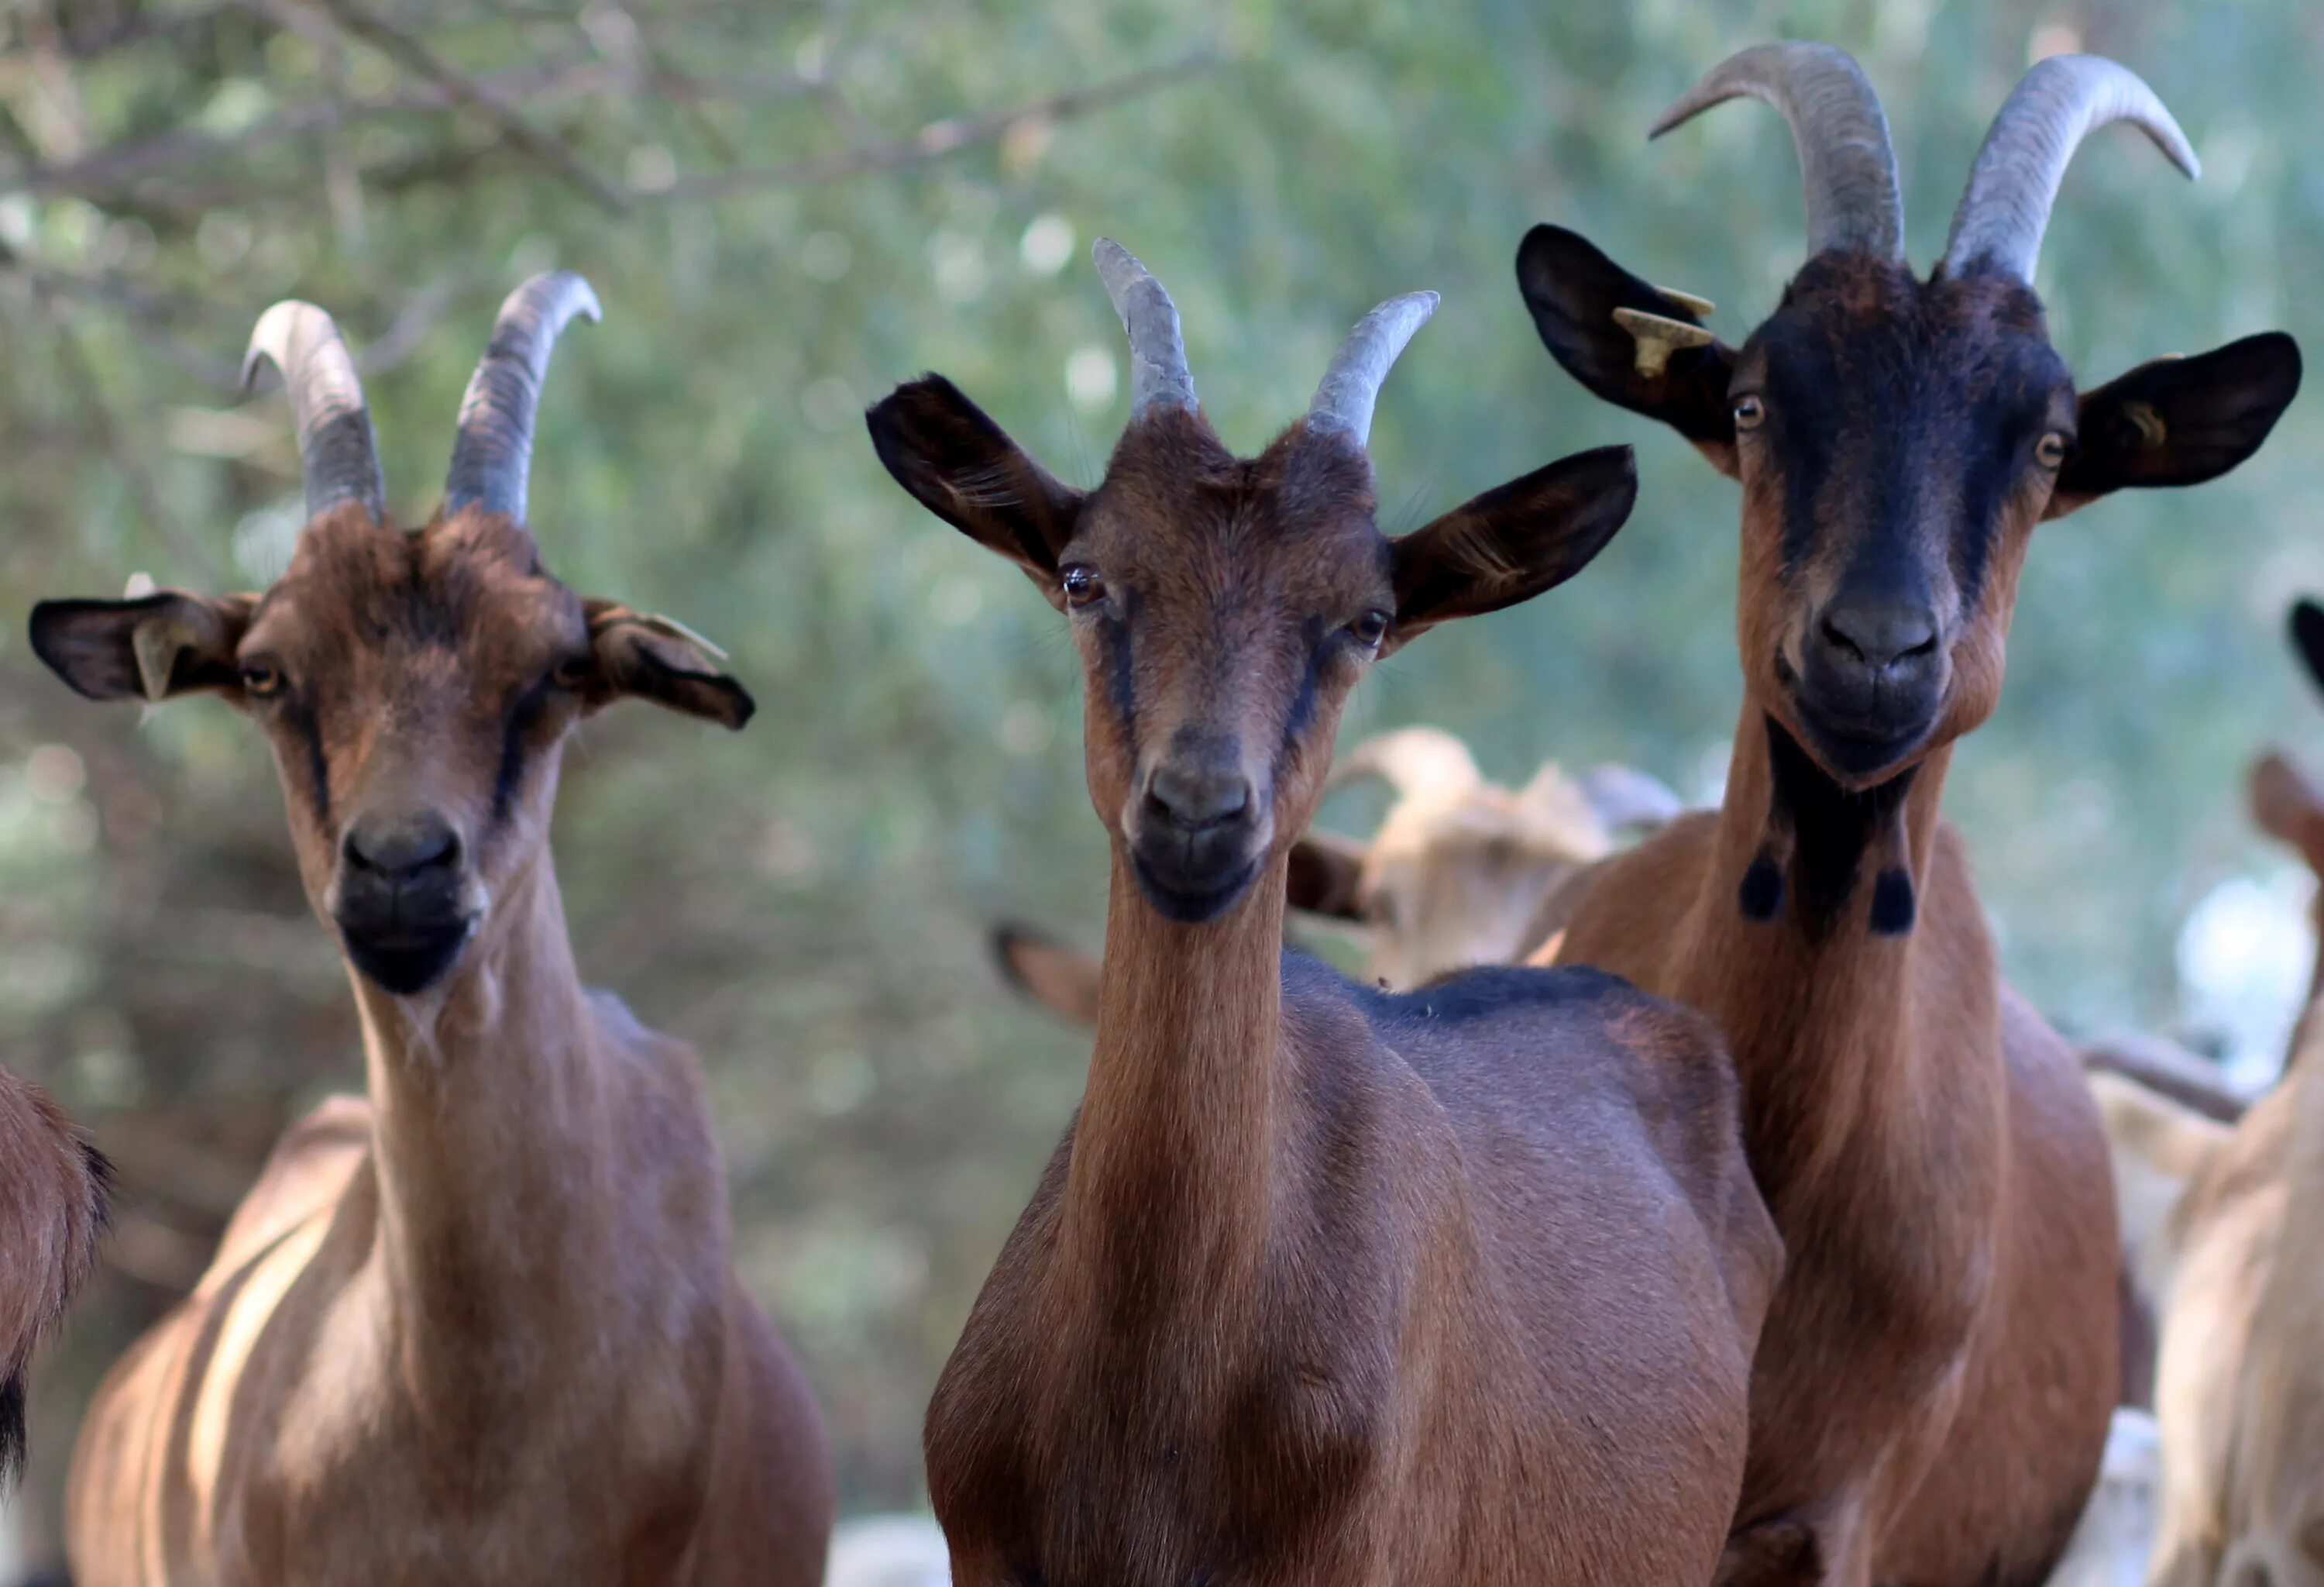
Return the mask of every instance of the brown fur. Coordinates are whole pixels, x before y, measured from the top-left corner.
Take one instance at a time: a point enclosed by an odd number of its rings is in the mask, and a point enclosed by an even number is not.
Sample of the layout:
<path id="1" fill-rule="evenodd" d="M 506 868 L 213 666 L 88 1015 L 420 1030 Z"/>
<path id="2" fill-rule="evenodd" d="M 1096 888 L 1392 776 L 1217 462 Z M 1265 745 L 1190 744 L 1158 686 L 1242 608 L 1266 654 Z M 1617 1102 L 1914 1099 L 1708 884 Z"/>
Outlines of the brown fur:
<path id="1" fill-rule="evenodd" d="M 1745 1091 L 1746 1148 L 1790 1254 L 1754 1369 L 1752 1453 L 1724 1582 L 1987 1587 L 2041 1582 L 2063 1547 L 2097 1473 L 2119 1382 L 2120 1268 L 2102 1131 L 2072 1052 L 2003 983 L 1960 843 L 1938 815 L 1951 746 L 1995 708 L 2020 567 L 2035 525 L 2124 486 L 2190 484 L 2227 471 L 2255 451 L 2299 386 L 2300 355 L 2287 337 L 2259 336 L 2194 359 L 2157 361 L 2079 398 L 2030 287 L 1990 268 L 1917 280 L 1901 263 L 1840 250 L 1811 257 L 1742 349 L 1711 340 L 1645 373 L 1613 309 L 1699 318 L 1567 230 L 1537 226 L 1519 249 L 1518 281 L 1549 350 L 1593 392 L 1674 426 L 1743 488 L 1738 627 L 1746 695 L 1723 808 L 1679 821 L 1592 872 L 1542 958 L 1600 964 L 1709 1014 L 1729 1039 Z"/>
<path id="2" fill-rule="evenodd" d="M 26 1374 L 33 1353 L 46 1342 L 93 1266 L 106 1223 L 111 1171 L 106 1160 L 39 1086 L 0 1069 L 0 1252 L 5 1252 L 9 1281 L 0 1287 L 0 1484 L 14 1481 L 24 1458 Z"/>
<path id="3" fill-rule="evenodd" d="M 285 1136 L 193 1295 L 131 1351 L 99 1389 L 77 1450 L 68 1498 L 69 1555 L 83 1587 L 205 1583 L 816 1583 L 833 1501 L 823 1431 L 802 1378 L 732 1271 L 724 1179 L 694 1053 L 641 1027 L 615 998 L 580 985 L 546 840 L 564 734 L 584 712 L 629 692 L 738 723 L 748 699 L 688 647 L 607 603 L 584 603 L 540 569 L 529 532 L 473 511 L 407 536 L 348 506 L 309 525 L 288 572 L 264 597 L 199 604 L 217 623 L 171 623 L 188 645 L 171 676 L 222 693 L 263 724 L 275 749 L 300 870 L 318 915 L 334 923 L 348 881 L 342 838 L 365 810 L 438 811 L 462 837 L 457 889 L 472 933 L 443 974 L 402 996 L 350 968 L 364 1035 L 367 1099 L 336 1098 Z M 41 653 L 84 693 L 119 692 L 121 649 L 155 606 L 62 603 L 34 617 Z"/>
<path id="4" fill-rule="evenodd" d="M 1033 521 L 943 482 L 1031 476 L 1034 467 L 952 388 L 933 380 L 899 391 L 871 415 L 884 461 L 925 503 L 1048 583 L 1061 564 L 1101 572 L 1107 594 L 1078 609 L 1074 629 L 1087 669 L 1088 783 L 1115 852 L 1098 1029 L 1085 1101 L 978 1300 L 928 1411 L 929 1486 L 961 1587 L 1185 1587 L 1189 1584 L 1700 1583 L 1716 1561 L 1740 1466 L 1748 1352 L 1780 1252 L 1736 1146 L 1727 1066 L 1702 1023 L 1606 978 L 1493 971 L 1406 1000 L 1366 992 L 1280 947 L 1288 849 L 1318 800 L 1341 706 L 1370 653 L 1338 631 L 1370 607 L 1396 613 L 1388 643 L 1579 567 L 1555 544 L 1576 509 L 1536 484 L 1515 504 L 1488 497 L 1389 547 L 1372 526 L 1370 480 L 1342 443 L 1294 431 L 1252 463 L 1231 459 L 1199 420 L 1170 413 L 1133 427 L 1091 497 L 1044 494 Z M 1195 752 L 1249 776 L 1250 881 L 1205 914 L 1152 884 L 1154 771 Z"/>
<path id="5" fill-rule="evenodd" d="M 2271 751 L 2253 764 L 2247 775 L 2248 798 L 2255 823 L 2264 831 L 2293 848 L 2319 880 L 2319 890 L 2310 903 L 2310 918 L 2318 932 L 2319 946 L 2310 988 L 2286 1054 L 2287 1063 L 2302 1049 L 2306 1030 L 2320 997 L 2324 999 L 2324 795 L 2304 771 L 2282 751 Z"/>
<path id="6" fill-rule="evenodd" d="M 2122 1184 L 2147 1191 L 2140 1206 L 2126 1202 L 2126 1222 L 2144 1213 L 2142 1279 L 2163 1298 L 2164 1322 L 2155 1401 L 2163 1434 L 2161 1514 L 2148 1581 L 2161 1587 L 2314 1586 L 2324 1579 L 2324 1486 L 2318 1483 L 2318 1452 L 2324 1447 L 2324 1338 L 2313 1205 L 2324 1187 L 2324 1093 L 2310 1061 L 2255 1103 L 2232 1130 L 2165 1098 L 2116 1081 L 2107 1098 Z"/>

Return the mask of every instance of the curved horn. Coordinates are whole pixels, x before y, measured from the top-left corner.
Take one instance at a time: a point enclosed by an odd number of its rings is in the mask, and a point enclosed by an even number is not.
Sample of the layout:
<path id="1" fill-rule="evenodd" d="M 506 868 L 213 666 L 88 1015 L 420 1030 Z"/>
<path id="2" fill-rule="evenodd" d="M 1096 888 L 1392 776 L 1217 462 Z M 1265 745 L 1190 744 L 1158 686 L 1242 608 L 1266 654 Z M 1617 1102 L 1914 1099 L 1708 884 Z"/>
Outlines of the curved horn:
<path id="1" fill-rule="evenodd" d="M 2180 126 L 2144 79 L 2116 62 L 2096 56 L 2065 55 L 2039 60 L 2027 71 L 1995 119 L 1976 161 L 1953 222 L 1942 265 L 1944 273 L 1956 276 L 1984 261 L 2029 284 L 2055 198 L 2069 162 L 2084 136 L 2110 122 L 2129 121 L 2141 128 L 2171 161 L 2191 179 L 2200 174 L 2200 162 Z"/>
<path id="2" fill-rule="evenodd" d="M 1092 255 L 1129 339 L 1131 361 L 1131 420 L 1140 419 L 1158 404 L 1194 411 L 1198 404 L 1185 351 L 1178 313 L 1167 291 L 1135 257 L 1111 239 L 1100 238 L 1093 244 Z"/>
<path id="3" fill-rule="evenodd" d="M 498 313 L 488 346 L 467 386 L 459 412 L 456 437 L 447 477 L 445 508 L 447 513 L 473 505 L 523 521 L 536 412 L 541 383 L 557 338 L 576 313 L 598 322 L 603 312 L 593 291 L 581 276 L 567 270 L 533 276 L 508 296 Z"/>
<path id="4" fill-rule="evenodd" d="M 311 520 L 344 502 L 355 501 L 376 523 L 385 521 L 384 484 L 370 416 L 353 358 L 329 314 L 311 303 L 288 299 L 268 308 L 255 327 L 242 365 L 241 384 L 249 391 L 263 362 L 272 362 L 282 374 L 292 407 L 302 463 L 308 512 Z"/>
<path id="5" fill-rule="evenodd" d="M 1886 120 L 1877 96 L 1851 55 L 1831 45 L 1794 42 L 1759 46 L 1741 51 L 1717 67 L 1659 117 L 1648 135 L 1657 138 L 1716 104 L 1748 95 L 1777 107 L 1792 128 L 1803 173 L 1809 254 L 1860 251 L 1886 260 L 1902 258 L 1903 212 L 1896 163 Z"/>
<path id="6" fill-rule="evenodd" d="M 1327 792 L 1335 790 L 1361 777 L 1373 776 L 1387 781 L 1401 801 L 1424 798 L 1449 805 L 1483 784 L 1482 775 L 1468 748 L 1458 737 L 1441 728 L 1421 725 L 1384 733 L 1361 741 L 1333 770 L 1327 780 Z"/>
<path id="7" fill-rule="evenodd" d="M 1378 393 L 1392 366 L 1416 331 L 1432 317 L 1441 299 L 1434 291 L 1418 291 L 1391 299 L 1375 308 L 1352 328 L 1334 355 L 1313 399 L 1305 421 L 1311 432 L 1347 434 L 1360 449 L 1367 447 Z"/>

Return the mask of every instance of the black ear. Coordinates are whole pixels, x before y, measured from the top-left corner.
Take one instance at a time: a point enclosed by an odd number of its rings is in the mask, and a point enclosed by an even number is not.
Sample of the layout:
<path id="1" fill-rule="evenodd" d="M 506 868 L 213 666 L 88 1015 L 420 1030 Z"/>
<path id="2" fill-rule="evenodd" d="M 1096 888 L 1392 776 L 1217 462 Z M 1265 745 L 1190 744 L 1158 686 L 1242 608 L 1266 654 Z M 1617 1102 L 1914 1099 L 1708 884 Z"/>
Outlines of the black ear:
<path id="1" fill-rule="evenodd" d="M 1360 881 L 1367 852 L 1363 845 L 1348 839 L 1312 828 L 1293 845 L 1289 856 L 1286 894 L 1290 907 L 1321 916 L 1350 921 L 1360 921 Z"/>
<path id="2" fill-rule="evenodd" d="M 2153 361 L 2079 398 L 2078 441 L 2061 471 L 2047 516 L 2057 518 L 2120 487 L 2189 486 L 2231 471 L 2255 452 L 2299 390 L 2301 357 L 2292 337 L 2273 331 L 2241 340 L 2199 356 Z"/>
<path id="3" fill-rule="evenodd" d="M 1084 496 L 1049 474 L 950 382 L 933 374 L 900 387 L 869 411 L 865 419 L 875 448 L 890 475 L 923 505 L 977 541 L 1017 562 L 1056 605 L 1063 603 L 1056 580 L 1059 554 L 1073 534 Z"/>
<path id="4" fill-rule="evenodd" d="M 58 600 L 37 603 L 30 617 L 30 640 L 34 653 L 71 688 L 92 700 L 138 698 L 155 702 L 204 688 L 238 695 L 241 685 L 235 657 L 254 603 L 249 596 L 207 597 L 170 590 L 126 600 Z"/>
<path id="5" fill-rule="evenodd" d="M 595 598 L 584 602 L 594 652 L 594 675 L 583 691 L 586 707 L 593 711 L 622 697 L 635 697 L 739 731 L 755 713 L 755 702 L 741 683 L 721 669 L 715 647 L 669 618 L 638 613 L 618 603 Z"/>
<path id="6" fill-rule="evenodd" d="M 1496 611 L 1539 595 L 1582 569 L 1629 517 L 1638 487 L 1632 449 L 1627 446 L 1599 448 L 1573 456 L 1489 492 L 1392 543 L 1391 577 L 1397 605 L 1388 643 L 1393 649 L 1435 623 Z"/>
<path id="7" fill-rule="evenodd" d="M 2303 597 L 2294 603 L 2289 616 L 2289 632 L 2294 648 L 2319 688 L 2324 688 L 2324 609 L 2312 600 Z"/>
<path id="8" fill-rule="evenodd" d="M 1734 473 L 1732 411 L 1728 393 L 1737 354 L 1723 343 L 1673 348 L 1656 369 L 1656 353 L 1615 318 L 1615 309 L 1629 309 L 1696 328 L 1702 320 L 1694 308 L 1623 270 L 1582 236 L 1563 228 L 1544 225 L 1534 227 L 1522 242 L 1517 259 L 1517 281 L 1545 344 L 1563 368 L 1596 396 L 1671 426 L 1729 475 Z"/>

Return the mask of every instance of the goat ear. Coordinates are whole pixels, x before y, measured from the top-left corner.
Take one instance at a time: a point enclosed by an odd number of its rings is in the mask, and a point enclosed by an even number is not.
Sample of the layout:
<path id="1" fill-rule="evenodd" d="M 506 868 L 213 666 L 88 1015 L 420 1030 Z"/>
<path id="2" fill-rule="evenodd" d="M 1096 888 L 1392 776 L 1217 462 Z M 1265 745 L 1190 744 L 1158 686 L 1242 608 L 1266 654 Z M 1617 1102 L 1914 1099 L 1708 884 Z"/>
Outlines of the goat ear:
<path id="1" fill-rule="evenodd" d="M 1623 270 L 1587 240 L 1564 227 L 1536 226 L 1522 242 L 1516 263 L 1518 284 L 1544 343 L 1563 367 L 1596 396 L 1671 426 L 1731 478 L 1737 472 L 1732 411 L 1728 393 L 1737 357 L 1736 351 L 1701 330 L 1701 300 L 1676 298 Z M 1628 326 L 1617 320 L 1617 309 L 1650 317 Z M 1705 339 L 1689 346 L 1689 331 Z"/>
<path id="2" fill-rule="evenodd" d="M 137 698 L 155 702 L 199 690 L 216 690 L 238 699 L 242 689 L 235 656 L 256 600 L 250 596 L 205 597 L 171 589 L 130 600 L 46 600 L 34 605 L 29 623 L 32 651 L 69 687 L 88 698 L 102 700 Z"/>
<path id="3" fill-rule="evenodd" d="M 1012 988 L 1074 1024 L 1088 1027 L 1098 1022 L 1102 965 L 1098 958 L 1067 946 L 1036 928 L 1005 922 L 992 928 L 990 944 L 1001 975 Z"/>
<path id="4" fill-rule="evenodd" d="M 1388 648 L 1398 646 L 1436 623 L 1496 611 L 1537 595 L 1582 570 L 1629 517 L 1638 485 L 1632 449 L 1624 445 L 1580 453 L 1482 494 L 1391 545 L 1391 579 L 1397 604 Z"/>
<path id="5" fill-rule="evenodd" d="M 1326 918 L 1353 922 L 1362 920 L 1359 885 L 1366 855 L 1365 846 L 1351 840 L 1312 828 L 1294 844 L 1288 857 L 1286 896 L 1290 907 Z"/>
<path id="6" fill-rule="evenodd" d="M 2271 752 L 2253 764 L 2246 779 L 2252 817 L 2261 830 L 2307 853 L 2324 856 L 2324 796 L 2310 780 L 2281 752 Z"/>
<path id="7" fill-rule="evenodd" d="M 2324 608 L 2312 600 L 2303 597 L 2294 603 L 2288 618 L 2288 629 L 2294 649 L 2301 657 L 2311 678 L 2320 689 L 2324 689 Z"/>
<path id="8" fill-rule="evenodd" d="M 2302 363 L 2295 341 L 2285 333 L 2273 332 L 2248 337 L 2200 356 L 2155 360 L 2080 397 L 2077 443 L 2061 471 L 2045 516 L 2061 518 L 2104 494 L 2124 487 L 2178 486 L 2202 483 L 2234 469 L 2256 451 L 2299 390 Z"/>
<path id="9" fill-rule="evenodd" d="M 891 475 L 923 505 L 980 543 L 1016 562 L 1056 606 L 1064 604 L 1056 579 L 1059 555 L 1073 534 L 1084 495 L 1050 475 L 949 381 L 931 374 L 900 387 L 868 411 L 865 420 L 876 451 Z"/>
<path id="10" fill-rule="evenodd" d="M 755 701 L 739 681 L 720 669 L 724 655 L 707 641 L 671 619 L 637 612 L 618 603 L 595 598 L 584 603 L 595 658 L 594 675 L 583 689 L 586 707 L 593 712 L 622 697 L 637 697 L 739 731 L 755 713 Z"/>
<path id="11" fill-rule="evenodd" d="M 2143 1299 L 2159 1305 L 2178 1256 L 2172 1213 L 2188 1187 L 2233 1137 L 2234 1130 L 2121 1075 L 2100 1070 L 2087 1076 L 2097 1100 L 2112 1160 L 2120 1235 Z"/>

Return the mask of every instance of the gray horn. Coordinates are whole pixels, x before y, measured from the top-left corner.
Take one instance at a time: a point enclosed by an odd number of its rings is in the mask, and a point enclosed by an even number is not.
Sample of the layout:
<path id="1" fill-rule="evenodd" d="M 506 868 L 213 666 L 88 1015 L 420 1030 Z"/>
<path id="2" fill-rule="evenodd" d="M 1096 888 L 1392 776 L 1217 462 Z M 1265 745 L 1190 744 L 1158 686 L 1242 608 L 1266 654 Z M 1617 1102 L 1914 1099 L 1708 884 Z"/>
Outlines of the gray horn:
<path id="1" fill-rule="evenodd" d="M 1367 446 L 1378 393 L 1391 368 L 1414 335 L 1433 315 L 1441 299 L 1434 291 L 1419 291 L 1391 299 L 1373 309 L 1352 328 L 1333 357 L 1312 401 L 1306 421 L 1311 432 L 1347 434 L 1360 449 Z"/>
<path id="2" fill-rule="evenodd" d="M 1734 55 L 1709 74 L 1655 122 L 1649 136 L 1658 137 L 1711 106 L 1738 97 L 1755 97 L 1778 108 L 1792 128 L 1803 173 L 1809 253 L 1862 252 L 1885 260 L 1902 257 L 1903 212 L 1896 163 L 1886 120 L 1876 92 L 1852 57 L 1831 45 L 1794 42 L 1758 46 Z"/>
<path id="3" fill-rule="evenodd" d="M 557 337 L 577 313 L 595 322 L 601 318 L 600 304 L 587 282 L 576 272 L 561 271 L 534 276 L 511 293 L 501 308 L 486 350 L 470 380 L 459 411 L 457 433 L 447 479 L 445 511 L 449 513 L 472 505 L 523 521 L 536 413 L 542 383 Z"/>
<path id="4" fill-rule="evenodd" d="M 2136 75 L 2112 60 L 2092 56 L 2067 55 L 2041 60 L 2027 71 L 2000 111 L 1980 149 L 1953 222 L 1941 269 L 1955 277 L 1983 263 L 2030 283 L 2053 203 L 2067 167 L 2083 137 L 2110 122 L 2134 123 L 2190 179 L 2199 175 L 2200 163 L 2183 132 L 2150 88 Z"/>
<path id="5" fill-rule="evenodd" d="M 1198 404 L 1185 355 L 1178 313 L 1168 293 L 1136 257 L 1110 239 L 1098 238 L 1093 245 L 1093 257 L 1130 342 L 1131 419 L 1139 419 L 1158 405 L 1194 411 Z"/>
<path id="6" fill-rule="evenodd" d="M 308 514 L 311 520 L 346 501 L 357 502 L 375 522 L 384 522 L 384 484 L 370 417 L 351 354 L 327 312 L 308 302 L 284 300 L 267 309 L 254 328 L 242 367 L 242 385 L 249 390 L 263 362 L 272 362 L 281 374 L 292 407 L 302 462 Z"/>

